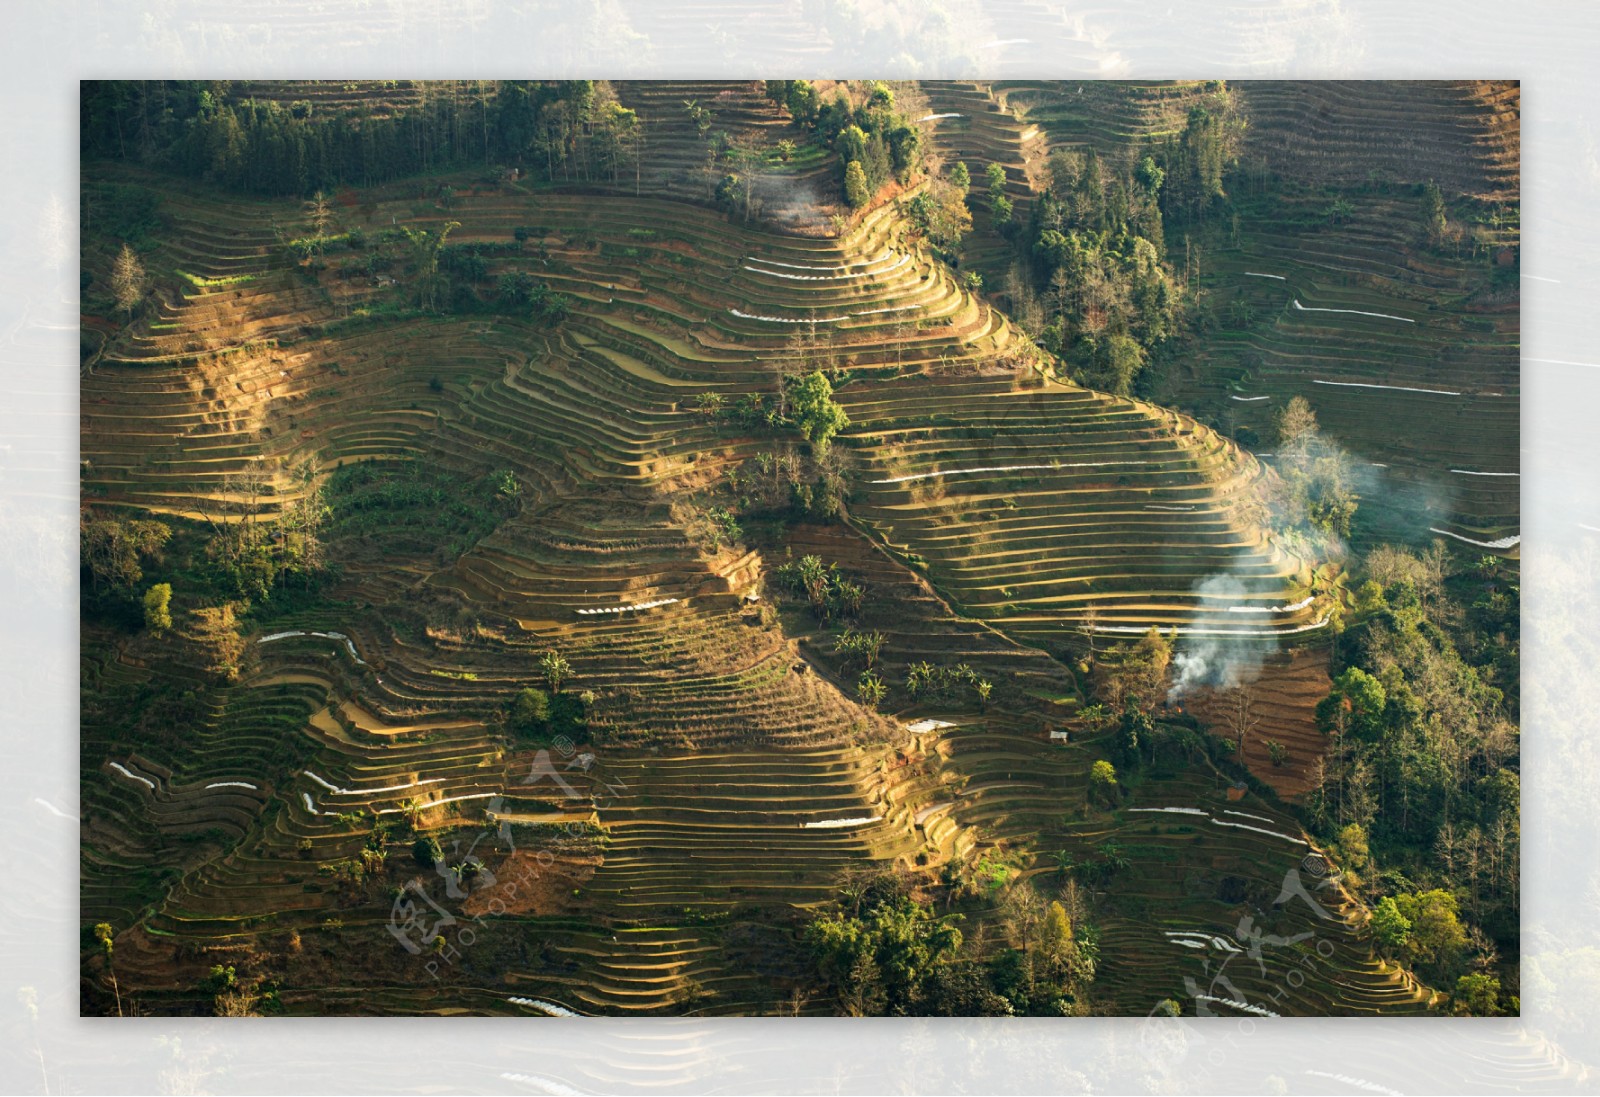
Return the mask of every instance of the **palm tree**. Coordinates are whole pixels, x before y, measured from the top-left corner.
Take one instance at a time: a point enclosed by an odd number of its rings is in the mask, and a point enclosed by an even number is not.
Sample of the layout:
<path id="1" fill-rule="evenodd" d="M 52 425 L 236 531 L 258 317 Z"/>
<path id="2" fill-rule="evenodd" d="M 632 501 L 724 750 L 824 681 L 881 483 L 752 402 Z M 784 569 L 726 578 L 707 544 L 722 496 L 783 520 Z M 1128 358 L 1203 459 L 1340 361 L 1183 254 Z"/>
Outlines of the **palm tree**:
<path id="1" fill-rule="evenodd" d="M 447 223 L 436 233 L 404 227 L 403 230 L 411 246 L 411 260 L 413 273 L 416 279 L 417 300 L 420 307 L 432 311 L 436 306 L 442 278 L 438 271 L 439 255 L 446 238 L 461 223 L 452 221 Z"/>
<path id="2" fill-rule="evenodd" d="M 408 797 L 401 802 L 399 806 L 403 816 L 411 827 L 415 829 L 419 817 L 424 807 L 423 803 L 415 797 Z"/>
<path id="3" fill-rule="evenodd" d="M 562 682 L 570 675 L 570 665 L 564 657 L 555 651 L 548 651 L 542 657 L 539 664 L 541 673 L 550 687 L 552 693 L 559 693 Z"/>

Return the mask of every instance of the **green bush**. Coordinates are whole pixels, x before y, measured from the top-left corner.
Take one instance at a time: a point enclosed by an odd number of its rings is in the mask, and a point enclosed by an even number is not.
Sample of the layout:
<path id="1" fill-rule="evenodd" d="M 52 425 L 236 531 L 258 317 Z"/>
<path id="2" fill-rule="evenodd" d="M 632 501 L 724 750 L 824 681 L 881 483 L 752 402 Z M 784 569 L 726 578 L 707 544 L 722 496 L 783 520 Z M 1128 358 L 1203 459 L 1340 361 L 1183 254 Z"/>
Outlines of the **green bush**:
<path id="1" fill-rule="evenodd" d="M 542 689 L 529 687 L 523 689 L 513 698 L 507 713 L 507 727 L 516 734 L 540 742 L 562 737 L 578 742 L 588 741 L 586 713 L 594 698 L 592 693 L 575 694 L 566 692 L 551 694 Z"/>
<path id="2" fill-rule="evenodd" d="M 170 629 L 173 623 L 170 611 L 170 602 L 172 591 L 170 584 L 160 583 L 152 586 L 146 591 L 143 597 L 144 618 L 147 629 L 151 632 L 158 635 Z"/>

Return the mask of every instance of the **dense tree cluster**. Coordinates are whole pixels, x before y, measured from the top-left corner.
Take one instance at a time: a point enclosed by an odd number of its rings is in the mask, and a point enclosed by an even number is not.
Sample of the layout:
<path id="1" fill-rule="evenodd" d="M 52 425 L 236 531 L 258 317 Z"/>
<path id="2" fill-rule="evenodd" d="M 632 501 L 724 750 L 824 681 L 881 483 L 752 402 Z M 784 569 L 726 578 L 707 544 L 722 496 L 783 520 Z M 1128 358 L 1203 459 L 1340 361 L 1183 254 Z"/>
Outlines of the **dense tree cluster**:
<path id="1" fill-rule="evenodd" d="M 1151 162 L 1160 172 L 1165 184 L 1161 189 L 1161 204 L 1168 217 L 1186 224 L 1204 220 L 1226 205 L 1225 172 L 1237 162 L 1246 124 L 1225 84 L 1218 80 L 1212 84 L 1203 98 L 1189 109 L 1182 133 L 1169 136 L 1152 150 Z"/>
<path id="2" fill-rule="evenodd" d="M 730 405 L 718 394 L 704 394 L 700 407 L 704 413 L 748 429 L 795 430 L 810 443 L 811 454 L 817 464 L 826 467 L 832 439 L 851 424 L 848 415 L 833 397 L 833 384 L 824 370 L 815 369 L 805 372 L 779 371 L 773 393 L 748 393 L 736 404 Z"/>
<path id="3" fill-rule="evenodd" d="M 1151 353 L 1178 332 L 1182 296 L 1165 261 L 1163 220 L 1158 198 L 1164 174 L 1148 156 L 1137 168 L 1113 168 L 1090 148 L 1083 153 L 1059 152 L 1050 157 L 1050 184 L 1037 196 L 1027 227 L 1013 225 L 999 189 L 991 195 L 991 213 L 1002 232 L 1022 235 L 1035 291 L 1010 287 L 1013 305 L 1022 307 L 1024 328 L 1031 322 L 1042 347 L 1065 358 L 1084 383 L 1107 391 L 1128 394 Z"/>
<path id="4" fill-rule="evenodd" d="M 85 506 L 80 515 L 80 560 L 91 581 L 92 589 L 97 592 L 103 587 L 116 590 L 130 591 L 143 578 L 145 565 L 162 560 L 162 551 L 172 536 L 171 527 L 160 521 L 145 519 L 120 519 L 104 515 Z"/>
<path id="5" fill-rule="evenodd" d="M 605 81 L 424 81 L 408 86 L 415 98 L 381 112 L 367 105 L 350 114 L 319 110 L 311 100 L 289 103 L 248 98 L 238 85 L 225 81 L 100 81 L 85 83 L 80 108 L 80 144 L 84 159 L 109 157 L 153 164 L 246 193 L 307 196 L 341 186 L 368 186 L 451 167 L 501 164 L 521 166 L 554 182 L 619 184 L 636 171 L 642 131 L 636 114 L 620 105 Z"/>
<path id="6" fill-rule="evenodd" d="M 1138 640 L 1114 645 L 1105 662 L 1096 664 L 1096 692 L 1112 712 L 1119 712 L 1129 706 L 1142 710 L 1148 709 L 1165 696 L 1168 687 L 1167 678 L 1173 655 L 1174 637 L 1163 635 L 1158 628 L 1151 626 Z"/>
<path id="7" fill-rule="evenodd" d="M 992 692 L 992 683 L 980 677 L 970 665 L 963 662 L 951 666 L 937 665 L 924 660 L 909 665 L 906 672 L 905 689 L 907 696 L 914 701 L 958 703 L 974 700 L 981 706 L 986 706 Z"/>
<path id="8" fill-rule="evenodd" d="M 1356 888 L 1374 902 L 1374 931 L 1388 950 L 1446 989 L 1466 975 L 1495 973 L 1501 947 L 1516 947 L 1518 918 L 1519 738 L 1506 693 L 1496 684 L 1504 656 L 1515 657 L 1517 585 L 1497 573 L 1451 574 L 1449 554 L 1438 544 L 1423 555 L 1384 546 L 1369 555 L 1359 601 L 1366 620 L 1354 660 L 1337 677 L 1316 710 L 1316 722 L 1328 739 L 1327 756 L 1314 771 L 1309 813 L 1313 826 L 1334 843 Z M 1452 590 L 1475 594 L 1473 609 L 1464 610 Z M 1471 981 L 1467 993 L 1482 999 L 1486 983 Z"/>
<path id="9" fill-rule="evenodd" d="M 1075 928 L 1066 900 L 1048 900 L 1025 881 L 1015 883 L 1002 899 L 1002 926 L 1006 939 L 995 949 L 965 939 L 955 924 L 960 915 L 938 916 L 931 906 L 914 898 L 910 881 L 890 871 L 844 879 L 836 907 L 819 915 L 808 925 L 804 935 L 816 963 L 817 979 L 840 1013 L 850 1016 L 919 1015 L 948 1016 L 1076 1016 L 1086 1012 L 1097 956 L 1092 934 Z"/>
<path id="10" fill-rule="evenodd" d="M 818 142 L 838 154 L 840 192 L 851 209 L 865 207 L 891 178 L 905 184 L 921 166 L 921 134 L 909 118 L 895 109 L 893 91 L 883 81 L 867 81 L 856 84 L 840 84 L 825 102 L 809 80 L 782 80 L 766 82 L 766 94 L 772 101 L 787 109 L 795 123 L 810 130 Z"/>
<path id="11" fill-rule="evenodd" d="M 1185 330 L 1190 279 L 1199 274 L 1199 253 L 1184 236 L 1184 270 L 1180 278 L 1169 263 L 1168 224 L 1202 225 L 1226 208 L 1225 171 L 1237 161 L 1244 123 L 1225 84 L 1210 85 L 1188 114 L 1183 130 L 1116 160 L 1100 156 L 1094 149 L 1056 151 L 1048 161 L 1048 185 L 1036 196 L 1026 225 L 1016 219 L 1001 165 L 991 163 L 984 198 L 994 229 L 1014 242 L 1021 259 L 1000 288 L 1018 322 L 1044 349 L 1063 359 L 1081 384 L 1120 394 L 1133 392 L 1148 364 Z"/>
<path id="12" fill-rule="evenodd" d="M 951 257 L 972 227 L 972 215 L 967 203 L 968 175 L 965 164 L 958 162 L 945 177 L 930 178 L 927 187 L 906 202 L 906 213 L 912 225 L 945 257 Z"/>

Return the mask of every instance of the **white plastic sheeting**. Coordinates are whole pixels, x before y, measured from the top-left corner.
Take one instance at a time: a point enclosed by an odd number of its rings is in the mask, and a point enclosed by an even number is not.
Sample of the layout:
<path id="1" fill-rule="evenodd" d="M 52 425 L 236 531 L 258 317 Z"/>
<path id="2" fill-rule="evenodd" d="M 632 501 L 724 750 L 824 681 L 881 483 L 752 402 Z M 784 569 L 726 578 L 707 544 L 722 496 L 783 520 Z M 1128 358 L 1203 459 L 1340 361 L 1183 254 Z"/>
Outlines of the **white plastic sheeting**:
<path id="1" fill-rule="evenodd" d="M 1458 397 L 1462 395 L 1460 391 L 1443 390 L 1369 383 L 1337 382 L 1313 379 L 1312 384 L 1334 387 L 1352 387 L 1368 389 L 1411 392 Z"/>
<path id="2" fill-rule="evenodd" d="M 130 779 L 144 784 L 154 791 L 156 787 L 155 783 L 148 778 L 132 772 L 120 764 L 115 762 L 109 762 L 111 767 Z"/>
<path id="3" fill-rule="evenodd" d="M 871 824 L 882 820 L 883 815 L 872 815 L 837 819 L 809 821 L 800 824 L 802 829 L 834 829 Z"/>
<path id="4" fill-rule="evenodd" d="M 1386 314 L 1347 309 L 1319 308 L 1303 306 L 1296 298 L 1293 302 L 1293 307 L 1298 311 L 1307 311 L 1361 315 L 1389 319 L 1401 322 L 1416 323 L 1412 319 Z"/>

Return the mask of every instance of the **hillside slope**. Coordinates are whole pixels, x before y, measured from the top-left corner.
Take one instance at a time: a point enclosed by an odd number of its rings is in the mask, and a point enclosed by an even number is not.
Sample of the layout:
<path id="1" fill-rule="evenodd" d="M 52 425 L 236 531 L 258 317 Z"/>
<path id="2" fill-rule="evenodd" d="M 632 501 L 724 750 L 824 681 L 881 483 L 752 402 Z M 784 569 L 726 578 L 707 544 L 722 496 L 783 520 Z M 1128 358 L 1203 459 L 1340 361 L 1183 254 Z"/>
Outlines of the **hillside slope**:
<path id="1" fill-rule="evenodd" d="M 142 256 L 153 290 L 143 309 L 117 311 L 103 289 L 120 240 L 92 227 L 84 239 L 89 329 L 105 334 L 81 388 L 82 493 L 93 513 L 168 521 L 176 625 L 165 635 L 88 614 L 83 647 L 83 922 L 113 924 L 121 992 L 154 1013 L 212 1009 L 211 967 L 234 964 L 290 1013 L 827 1013 L 801 994 L 811 959 L 800 930 L 863 867 L 898 867 L 986 932 L 1005 933 L 1000 886 L 1025 879 L 1060 888 L 1071 864 L 1100 866 L 1091 898 L 1101 952 L 1093 1009 L 1131 1015 L 1170 997 L 1239 1015 L 1422 1012 L 1430 994 L 1373 952 L 1362 907 L 1336 883 L 1284 804 L 1175 753 L 1133 780 L 1113 808 L 1091 799 L 1090 766 L 1111 748 L 1081 722 L 1083 633 L 1232 637 L 1265 650 L 1321 630 L 1340 596 L 1334 569 L 1262 527 L 1259 488 L 1273 473 L 1238 442 L 1185 414 L 1063 383 L 1007 316 L 936 258 L 889 202 L 834 237 L 797 222 L 787 232 L 705 208 L 682 99 L 706 99 L 757 129 L 786 127 L 756 88 L 683 83 L 620 88 L 657 135 L 630 194 L 575 194 L 469 171 L 333 194 L 330 239 L 297 256 L 301 203 L 247 199 L 128 165 L 88 164 L 85 177 L 120 200 L 140 191 L 156 206 Z M 288 541 L 308 499 L 326 503 L 324 577 L 271 581 L 236 618 L 215 612 L 230 529 Z M 825 372 L 848 423 L 829 446 L 807 443 L 773 403 L 798 397 L 784 378 Z M 538 684 L 583 717 L 558 734 L 519 730 L 519 693 Z M 813 558 L 865 592 L 854 610 L 794 591 L 794 568 Z M 888 683 L 882 704 L 863 703 L 861 666 L 842 654 L 845 626 L 884 634 L 870 667 Z M 994 692 L 916 694 L 908 683 L 919 664 L 963 669 Z M 1228 965 L 1229 994 L 1213 988 L 1251 927 L 1270 929 L 1272 963 Z M 985 144 L 1029 187 L 1032 139 Z M 1290 993 L 1280 973 L 1323 940 L 1333 949 Z M 432 261 L 454 279 L 447 301 L 432 300 Z M 90 977 L 85 1008 L 100 1006 L 106 980 Z M 1305 878 L 1315 895 L 1284 899 L 1285 884 Z M 1273 717 L 1304 720 L 1302 695 Z"/>

